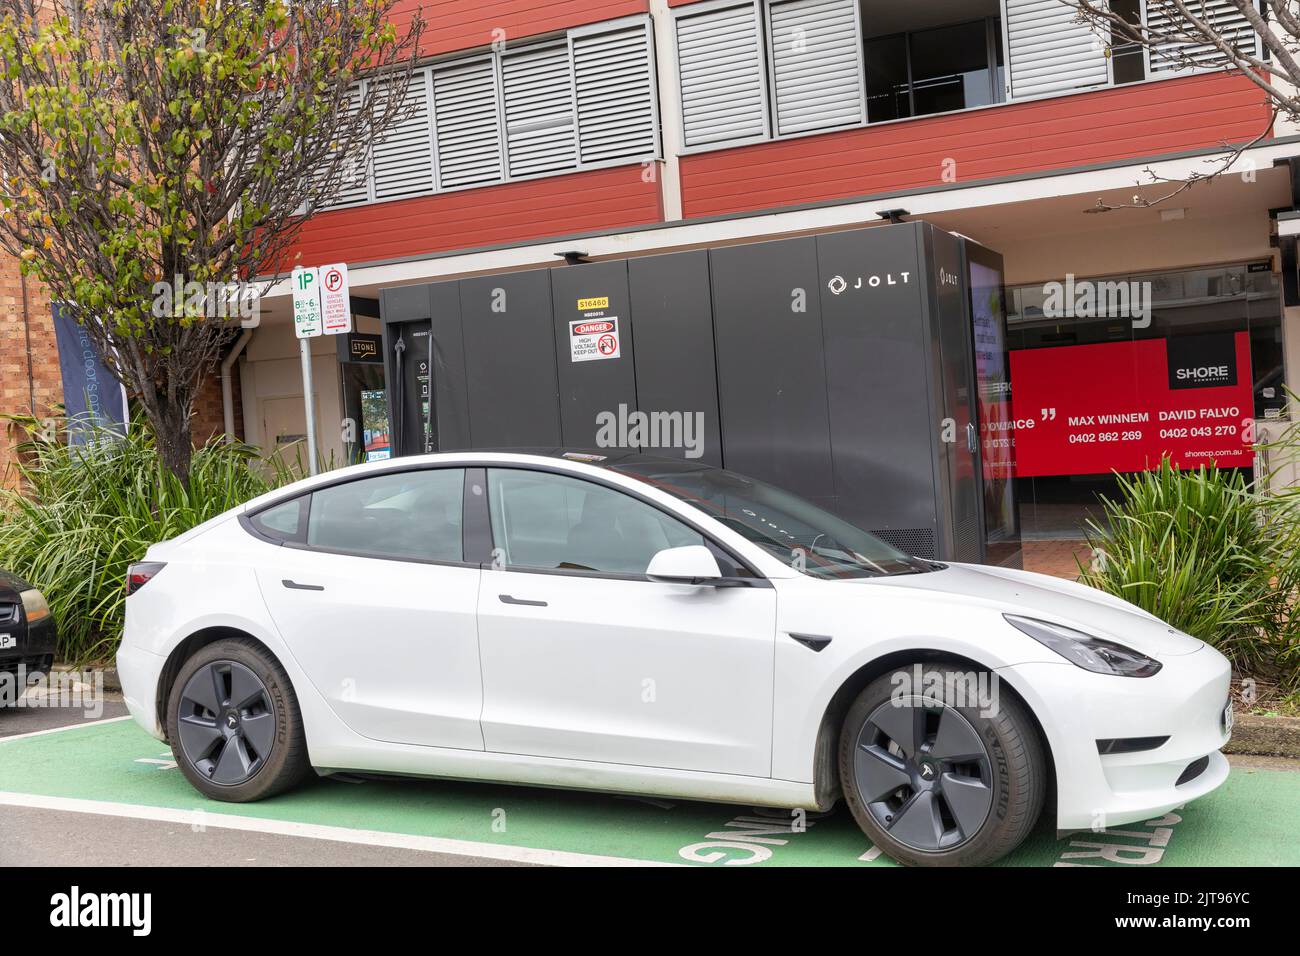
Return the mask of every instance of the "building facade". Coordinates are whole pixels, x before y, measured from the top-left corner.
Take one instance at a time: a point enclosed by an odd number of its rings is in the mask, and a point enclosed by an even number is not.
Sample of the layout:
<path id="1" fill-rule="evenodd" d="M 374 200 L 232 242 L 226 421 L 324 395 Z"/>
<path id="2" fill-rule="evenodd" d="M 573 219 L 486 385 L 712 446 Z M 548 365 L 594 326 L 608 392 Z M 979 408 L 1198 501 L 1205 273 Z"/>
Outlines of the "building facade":
<path id="1" fill-rule="evenodd" d="M 856 229 L 900 219 L 924 220 L 1001 253 L 1005 270 L 995 306 L 1006 313 L 1005 343 L 990 343 L 983 390 L 985 465 L 1001 460 L 1017 488 L 1019 526 L 1028 538 L 1074 537 L 1095 493 L 1111 487 L 1110 471 L 1143 468 L 1162 452 L 1230 467 L 1259 468 L 1241 441 L 1247 430 L 1268 434 L 1285 416 L 1284 390 L 1300 367 L 1300 296 L 1296 292 L 1294 238 L 1278 237 L 1277 218 L 1300 200 L 1300 131 L 1275 122 L 1265 96 L 1248 78 L 1214 69 L 1188 70 L 1178 52 L 1104 44 L 1059 0 L 940 0 L 920 5 L 881 0 L 593 0 L 537 4 L 531 0 L 448 1 L 424 7 L 428 25 L 403 122 L 374 147 L 337 204 L 308 220 L 295 251 L 296 263 L 349 265 L 357 334 L 311 340 L 317 434 L 330 461 L 387 454 L 379 304 L 387 290 L 433 281 L 554 267 L 569 258 L 596 261 Z M 288 279 L 263 299 L 260 324 L 231 353 L 221 418 L 269 453 L 307 430 Z M 1224 174 L 1180 191 L 1185 177 L 1218 171 L 1231 148 L 1240 151 Z M 1213 380 L 1175 381 L 1174 364 L 1185 361 L 1189 375 L 1215 369 Z M 1214 386 L 1198 406 L 1188 385 Z M 399 20 L 419 4 L 399 3 Z"/>

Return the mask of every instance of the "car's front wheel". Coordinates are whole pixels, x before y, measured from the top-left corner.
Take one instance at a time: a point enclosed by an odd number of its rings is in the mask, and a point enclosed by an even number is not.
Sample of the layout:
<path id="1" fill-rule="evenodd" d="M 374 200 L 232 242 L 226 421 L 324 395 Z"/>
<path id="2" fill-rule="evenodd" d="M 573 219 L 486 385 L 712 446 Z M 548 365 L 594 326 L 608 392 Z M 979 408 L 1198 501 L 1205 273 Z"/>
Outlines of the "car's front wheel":
<path id="1" fill-rule="evenodd" d="M 194 787 L 212 799 L 234 802 L 254 801 L 283 792 L 311 775 L 301 716 L 292 687 L 281 665 L 260 645 L 250 639 L 232 638 L 205 645 L 183 664 L 172 686 L 167 712 L 167 733 L 177 764 Z"/>
<path id="2" fill-rule="evenodd" d="M 1035 825 L 1043 804 L 1048 770 L 1036 726 L 1022 704 L 1010 692 L 998 693 L 994 677 L 985 672 L 970 673 L 957 663 L 927 663 L 885 675 L 868 684 L 849 707 L 841 729 L 838 766 L 846 801 L 858 824 L 875 845 L 900 862 L 913 865 L 983 865 L 999 859 L 1019 845 Z"/>

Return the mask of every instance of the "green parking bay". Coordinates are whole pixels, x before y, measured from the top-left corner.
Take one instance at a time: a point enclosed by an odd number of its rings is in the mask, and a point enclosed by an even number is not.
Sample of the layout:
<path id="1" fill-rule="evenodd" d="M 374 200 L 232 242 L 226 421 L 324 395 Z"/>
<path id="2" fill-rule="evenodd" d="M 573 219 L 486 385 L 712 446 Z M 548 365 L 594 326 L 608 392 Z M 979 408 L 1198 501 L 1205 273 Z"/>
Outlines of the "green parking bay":
<path id="1" fill-rule="evenodd" d="M 128 720 L 120 720 L 0 742 L 0 802 L 155 818 L 199 827 L 301 827 L 305 836 L 381 843 L 384 836 L 432 839 L 443 851 L 560 863 L 613 861 L 712 866 L 865 866 L 893 864 L 873 850 L 842 805 L 826 816 L 675 800 L 651 801 L 590 793 L 432 780 L 321 780 L 292 793 L 256 804 L 238 805 L 206 801 L 189 786 L 163 746 Z M 1159 819 L 1058 839 L 1046 823 L 1004 864 L 1022 866 L 1247 866 L 1300 865 L 1300 772 L 1234 769 L 1227 783 L 1213 794 Z"/>

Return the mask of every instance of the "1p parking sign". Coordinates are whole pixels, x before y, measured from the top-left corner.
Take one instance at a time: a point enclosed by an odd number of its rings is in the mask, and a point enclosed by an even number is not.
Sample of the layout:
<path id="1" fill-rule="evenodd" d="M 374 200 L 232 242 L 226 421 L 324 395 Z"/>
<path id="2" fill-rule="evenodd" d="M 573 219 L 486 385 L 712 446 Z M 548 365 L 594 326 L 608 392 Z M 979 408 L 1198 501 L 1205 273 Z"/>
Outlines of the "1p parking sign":
<path id="1" fill-rule="evenodd" d="M 294 267 L 291 276 L 293 298 L 295 335 L 301 339 L 315 337 L 322 335 L 322 317 L 319 286 L 319 274 L 316 268 Z"/>

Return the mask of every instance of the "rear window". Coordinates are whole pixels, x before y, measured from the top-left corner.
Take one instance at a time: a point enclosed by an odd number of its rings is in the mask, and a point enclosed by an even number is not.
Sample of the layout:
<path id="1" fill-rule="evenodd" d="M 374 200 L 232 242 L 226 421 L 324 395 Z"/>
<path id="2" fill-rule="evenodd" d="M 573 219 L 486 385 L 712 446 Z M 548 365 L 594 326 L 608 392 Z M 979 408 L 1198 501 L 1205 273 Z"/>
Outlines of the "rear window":
<path id="1" fill-rule="evenodd" d="M 259 533 L 266 537 L 279 542 L 298 541 L 302 539 L 304 529 L 306 505 L 308 496 L 302 496 L 261 511 L 251 517 L 250 522 Z"/>

